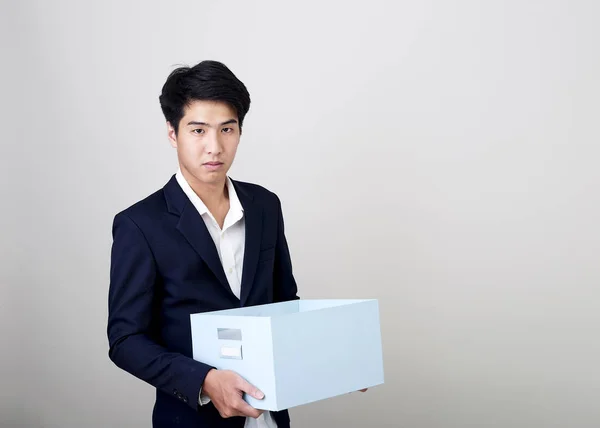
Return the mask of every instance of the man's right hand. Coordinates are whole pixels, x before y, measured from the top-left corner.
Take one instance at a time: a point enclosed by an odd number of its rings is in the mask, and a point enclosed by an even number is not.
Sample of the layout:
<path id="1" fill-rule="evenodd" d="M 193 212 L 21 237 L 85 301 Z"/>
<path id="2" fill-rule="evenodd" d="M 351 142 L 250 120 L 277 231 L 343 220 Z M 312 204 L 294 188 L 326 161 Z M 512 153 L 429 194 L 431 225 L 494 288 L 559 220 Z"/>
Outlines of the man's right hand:
<path id="1" fill-rule="evenodd" d="M 264 394 L 233 371 L 212 369 L 208 373 L 205 378 L 202 390 L 204 394 L 208 396 L 223 418 L 228 418 L 237 416 L 257 418 L 264 412 L 251 407 L 243 398 L 244 392 L 257 399 L 264 399 Z"/>

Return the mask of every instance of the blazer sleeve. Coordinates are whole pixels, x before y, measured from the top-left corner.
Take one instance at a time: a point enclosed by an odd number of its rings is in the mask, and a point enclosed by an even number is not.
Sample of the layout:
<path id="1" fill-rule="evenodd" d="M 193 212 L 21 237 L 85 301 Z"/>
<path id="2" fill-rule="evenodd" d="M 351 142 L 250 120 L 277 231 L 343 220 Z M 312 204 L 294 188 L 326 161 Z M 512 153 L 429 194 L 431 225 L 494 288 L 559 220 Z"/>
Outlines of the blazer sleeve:
<path id="1" fill-rule="evenodd" d="M 153 310 L 155 303 L 156 286 L 160 284 L 154 257 L 145 236 L 133 220 L 123 212 L 115 216 L 113 224 L 113 242 L 111 254 L 110 281 L 108 301 L 108 318 L 107 331 L 109 343 L 109 358 L 120 368 L 160 390 L 172 395 L 197 411 L 199 393 L 205 377 L 212 367 L 175 352 L 171 352 L 159 344 L 152 336 Z"/>
<path id="2" fill-rule="evenodd" d="M 297 285 L 293 273 L 291 257 L 289 248 L 285 234 L 285 228 L 281 202 L 279 198 L 275 195 L 277 204 L 278 218 L 277 225 L 278 225 L 276 246 L 275 249 L 274 274 L 274 298 L 275 302 L 294 300 L 301 299 L 297 294 Z"/>

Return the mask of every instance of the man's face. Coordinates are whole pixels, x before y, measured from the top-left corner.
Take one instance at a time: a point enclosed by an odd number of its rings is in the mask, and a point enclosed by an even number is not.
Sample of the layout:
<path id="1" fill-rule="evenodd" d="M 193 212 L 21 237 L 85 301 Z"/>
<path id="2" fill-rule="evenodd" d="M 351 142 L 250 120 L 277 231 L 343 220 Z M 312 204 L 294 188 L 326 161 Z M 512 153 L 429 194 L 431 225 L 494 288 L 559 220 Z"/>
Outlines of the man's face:
<path id="1" fill-rule="evenodd" d="M 172 146 L 177 149 L 177 154 L 182 171 L 188 180 L 192 180 L 197 184 L 209 184 L 219 185 L 223 184 L 235 157 L 240 138 L 240 130 L 235 110 L 225 103 L 216 101 L 194 101 L 184 109 L 184 115 L 180 122 L 177 136 L 173 127 L 168 123 L 168 135 Z"/>

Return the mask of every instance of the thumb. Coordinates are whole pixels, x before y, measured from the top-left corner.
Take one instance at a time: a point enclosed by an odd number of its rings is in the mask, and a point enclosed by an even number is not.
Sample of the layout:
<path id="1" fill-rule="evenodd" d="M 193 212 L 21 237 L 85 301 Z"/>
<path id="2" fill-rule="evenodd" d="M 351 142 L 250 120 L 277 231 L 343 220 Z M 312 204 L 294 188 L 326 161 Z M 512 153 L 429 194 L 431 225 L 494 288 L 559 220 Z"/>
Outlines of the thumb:
<path id="1" fill-rule="evenodd" d="M 248 394 L 257 399 L 262 399 L 264 398 L 264 394 L 257 388 L 246 381 L 242 379 L 241 381 L 240 388 L 242 391 Z"/>

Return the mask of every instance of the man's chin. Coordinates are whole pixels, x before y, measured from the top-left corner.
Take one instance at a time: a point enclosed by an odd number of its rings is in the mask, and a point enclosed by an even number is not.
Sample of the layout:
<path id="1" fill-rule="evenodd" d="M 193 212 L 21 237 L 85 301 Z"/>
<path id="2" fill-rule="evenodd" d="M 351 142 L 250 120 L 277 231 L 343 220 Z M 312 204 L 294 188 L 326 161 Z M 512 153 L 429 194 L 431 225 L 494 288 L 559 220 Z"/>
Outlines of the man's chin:
<path id="1" fill-rule="evenodd" d="M 226 179 L 226 174 L 223 172 L 216 172 L 208 173 L 204 172 L 204 173 L 198 175 L 197 178 L 198 176 L 200 182 L 209 185 L 216 185 L 224 183 Z"/>
<path id="2" fill-rule="evenodd" d="M 217 185 L 225 182 L 226 178 L 226 170 L 210 172 L 202 170 L 192 170 L 188 172 L 192 177 L 190 178 L 198 184 L 203 185 Z"/>

